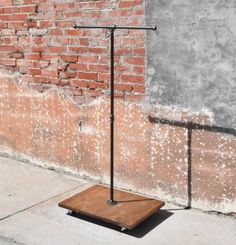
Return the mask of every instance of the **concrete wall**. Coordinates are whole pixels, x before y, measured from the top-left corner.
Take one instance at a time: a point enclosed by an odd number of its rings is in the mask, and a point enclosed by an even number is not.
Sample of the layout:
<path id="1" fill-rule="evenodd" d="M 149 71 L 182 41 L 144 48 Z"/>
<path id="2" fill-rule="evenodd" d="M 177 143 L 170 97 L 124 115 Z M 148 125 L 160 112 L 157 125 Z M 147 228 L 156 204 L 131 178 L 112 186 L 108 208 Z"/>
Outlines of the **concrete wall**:
<path id="1" fill-rule="evenodd" d="M 163 105 L 179 107 L 185 109 L 191 113 L 204 112 L 212 117 L 212 123 L 218 126 L 229 128 L 236 128 L 236 34 L 236 4 L 234 0 L 202 0 L 198 1 L 192 0 L 187 1 L 173 0 L 146 0 L 146 17 L 148 23 L 155 23 L 158 27 L 158 33 L 148 32 L 147 37 L 148 61 L 148 83 L 149 99 L 152 104 L 158 103 Z"/>

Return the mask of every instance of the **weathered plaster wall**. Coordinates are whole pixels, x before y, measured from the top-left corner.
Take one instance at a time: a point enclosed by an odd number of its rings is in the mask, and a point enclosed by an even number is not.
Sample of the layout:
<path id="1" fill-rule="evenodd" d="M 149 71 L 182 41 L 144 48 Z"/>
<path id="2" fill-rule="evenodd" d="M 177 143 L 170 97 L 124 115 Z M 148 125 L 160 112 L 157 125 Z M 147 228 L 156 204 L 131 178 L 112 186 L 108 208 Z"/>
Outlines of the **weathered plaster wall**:
<path id="1" fill-rule="evenodd" d="M 230 212 L 235 211 L 236 199 L 236 187 L 235 183 L 236 175 L 236 139 L 231 135 L 200 130 L 193 131 L 190 146 L 187 128 L 152 123 L 148 118 L 152 112 L 147 110 L 142 102 L 126 100 L 117 97 L 116 102 L 116 148 L 115 152 L 116 160 L 115 182 L 117 186 L 154 196 L 183 205 L 189 205 L 189 198 L 193 207 L 208 210 L 215 210 L 223 212 Z M 79 104 L 71 94 L 56 86 L 42 93 L 33 90 L 21 79 L 4 74 L 0 79 L 0 153 L 25 161 L 92 178 L 105 183 L 109 183 L 109 98 L 105 96 Z M 189 147 L 191 147 L 191 158 L 189 158 Z M 189 167 L 191 167 L 191 176 L 189 176 Z M 203 120 L 196 116 L 195 120 Z"/>
<path id="2" fill-rule="evenodd" d="M 146 17 L 148 23 L 155 23 L 158 27 L 158 33 L 148 32 L 147 42 L 148 54 L 148 87 L 149 99 L 153 105 L 157 103 L 162 105 L 178 107 L 186 109 L 192 112 L 205 112 L 212 115 L 212 121 L 215 125 L 230 128 L 236 128 L 236 34 L 236 4 L 234 0 L 202 0 L 198 1 L 192 0 L 187 1 L 173 0 L 146 0 Z"/>

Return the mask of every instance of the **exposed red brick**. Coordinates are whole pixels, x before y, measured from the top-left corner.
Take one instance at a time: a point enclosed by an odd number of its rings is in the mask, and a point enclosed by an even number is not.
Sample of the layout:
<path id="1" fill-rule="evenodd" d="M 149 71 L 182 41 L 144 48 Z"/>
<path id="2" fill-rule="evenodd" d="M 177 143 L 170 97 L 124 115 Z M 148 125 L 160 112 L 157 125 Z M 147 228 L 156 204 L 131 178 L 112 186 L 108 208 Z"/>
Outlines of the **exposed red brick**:
<path id="1" fill-rule="evenodd" d="M 144 8 L 139 8 L 141 9 L 135 9 L 133 10 L 131 15 L 134 16 L 143 16 L 144 14 Z"/>
<path id="2" fill-rule="evenodd" d="M 20 59 L 24 58 L 24 53 L 20 52 L 13 52 L 15 53 L 10 53 L 9 56 L 11 58 Z"/>
<path id="3" fill-rule="evenodd" d="M 89 44 L 89 39 L 87 38 L 80 38 L 79 41 L 81 46 L 88 46 Z"/>
<path id="4" fill-rule="evenodd" d="M 130 101 L 139 101 L 144 99 L 144 95 L 140 94 L 126 94 L 126 99 Z"/>
<path id="5" fill-rule="evenodd" d="M 66 35 L 72 36 L 76 36 L 80 37 L 84 35 L 84 30 L 74 29 L 70 29 L 72 30 L 66 30 Z"/>
<path id="6" fill-rule="evenodd" d="M 102 91 L 100 90 L 83 90 L 82 93 L 82 95 L 89 97 L 97 97 L 101 95 L 102 93 Z"/>
<path id="7" fill-rule="evenodd" d="M 144 83 L 144 78 L 143 76 L 131 75 L 123 75 L 122 78 L 122 80 L 126 82 L 137 83 Z"/>
<path id="8" fill-rule="evenodd" d="M 36 28 L 37 26 L 37 25 L 36 21 L 28 19 L 29 20 L 24 21 L 24 27 L 29 28 Z"/>
<path id="9" fill-rule="evenodd" d="M 87 47 L 75 46 L 71 47 L 69 47 L 69 50 L 75 53 L 87 53 L 88 51 Z"/>
<path id="10" fill-rule="evenodd" d="M 101 73 L 101 71 L 98 75 L 98 80 L 101 81 L 106 82 L 110 81 L 110 73 Z M 118 83 L 120 80 L 120 75 L 119 74 L 115 74 L 115 81 Z"/>
<path id="11" fill-rule="evenodd" d="M 78 78 L 88 80 L 97 80 L 97 73 L 82 72 L 78 72 Z"/>
<path id="12" fill-rule="evenodd" d="M 14 21 L 8 23 L 8 25 L 9 28 L 16 28 L 20 29 L 20 28 L 24 27 L 25 23 L 24 21 L 17 21 L 13 22 Z M 19 37 L 19 34 L 18 35 Z"/>
<path id="13" fill-rule="evenodd" d="M 132 53 L 130 48 L 117 48 L 115 52 L 115 55 L 118 56 L 130 56 Z"/>
<path id="14" fill-rule="evenodd" d="M 81 56 L 81 54 L 78 58 L 78 62 L 85 63 L 97 63 L 98 61 L 98 56 L 90 56 L 92 55 L 88 56 Z"/>
<path id="15" fill-rule="evenodd" d="M 133 56 L 145 56 L 145 52 L 146 52 L 144 47 L 142 48 L 134 48 L 133 51 Z"/>
<path id="16" fill-rule="evenodd" d="M 70 28 L 72 25 L 73 27 L 74 22 L 70 21 L 67 21 L 62 20 L 58 21 L 55 21 L 55 22 L 56 27 L 67 28 L 65 27 Z"/>
<path id="17" fill-rule="evenodd" d="M 12 5 L 12 0 L 1 0 L 0 5 L 1 6 L 5 6 Z"/>
<path id="18" fill-rule="evenodd" d="M 16 64 L 16 60 L 14 59 L 1 59 L 0 62 L 0 64 L 8 66 L 15 66 Z"/>
<path id="19" fill-rule="evenodd" d="M 89 82 L 88 85 L 89 88 L 92 89 L 98 89 L 96 88 L 107 89 L 108 88 L 108 84 L 107 83 L 97 82 Z"/>
<path id="20" fill-rule="evenodd" d="M 81 11 L 74 11 L 72 12 L 65 12 L 64 15 L 66 18 L 72 18 L 70 17 L 74 18 L 72 17 L 76 18 L 81 17 L 83 16 L 83 12 Z"/>
<path id="21" fill-rule="evenodd" d="M 131 92 L 133 90 L 133 86 L 129 84 L 115 84 L 115 90 L 126 91 L 127 91 Z"/>
<path id="22" fill-rule="evenodd" d="M 25 55 L 25 59 L 32 60 L 40 60 L 41 58 L 41 57 L 40 53 L 28 53 L 30 54 L 26 53 Z"/>
<path id="23" fill-rule="evenodd" d="M 128 8 L 138 6 L 143 5 L 143 0 L 131 0 L 133 1 L 127 0 L 121 0 L 119 5 L 121 9 L 122 8 Z"/>
<path id="24" fill-rule="evenodd" d="M 98 64 L 90 64 L 88 68 L 89 71 L 102 72 L 109 72 L 110 68 L 108 65 Z"/>
<path id="25" fill-rule="evenodd" d="M 67 79 L 60 79 L 59 85 L 62 86 L 68 86 L 69 84 L 69 80 Z"/>
<path id="26" fill-rule="evenodd" d="M 16 7 L 4 7 L 6 8 L 2 8 L 2 13 L 16 13 L 20 12 L 20 9 Z M 1 9 L 0 12 L 1 14 Z"/>
<path id="27" fill-rule="evenodd" d="M 74 95 L 85 96 L 81 90 L 88 88 L 88 90 L 107 90 L 110 82 L 110 57 L 109 55 L 110 43 L 107 30 L 78 29 L 74 29 L 73 26 L 79 19 L 79 24 L 86 25 L 93 24 L 95 20 L 98 25 L 112 25 L 120 22 L 122 17 L 122 25 L 137 25 L 143 23 L 144 17 L 144 2 L 140 0 L 119 0 L 118 2 L 110 1 L 79 1 L 75 2 L 71 1 L 64 2 L 60 1 L 53 2 L 49 0 L 2 0 L 0 3 L 0 28 L 1 32 L 0 47 L 0 58 L 3 59 L 0 70 L 9 70 L 18 72 L 25 76 L 27 81 L 39 83 L 54 83 L 67 89 L 71 86 L 77 89 L 72 91 Z M 134 92 L 133 85 L 144 84 L 145 68 L 145 47 L 144 43 L 145 37 L 144 33 L 139 31 L 132 30 L 116 32 L 115 43 L 115 83 L 118 84 L 116 93 L 122 94 L 126 91 L 130 93 L 143 93 L 139 87 Z M 73 86 L 77 83 L 81 85 L 81 88 Z"/>
<path id="28" fill-rule="evenodd" d="M 99 54 L 104 54 L 108 52 L 108 48 L 101 48 L 91 47 L 93 48 L 88 48 L 88 50 L 90 53 Z"/>
<path id="29" fill-rule="evenodd" d="M 0 14 L 0 20 L 3 21 L 7 21 L 11 19 L 11 15 L 9 14 Z"/>
<path id="30" fill-rule="evenodd" d="M 54 21 L 44 20 L 42 20 L 37 23 L 39 23 L 39 27 L 42 28 L 47 28 L 52 27 L 56 24 L 55 23 Z M 52 34 L 56 32 L 60 33 L 61 36 L 62 34 L 63 33 L 59 30 L 54 30 L 49 32 L 51 32 L 51 35 L 54 35 Z"/>
<path id="31" fill-rule="evenodd" d="M 49 30 L 49 35 L 56 36 L 63 36 L 64 32 L 62 30 L 58 29 L 56 30 Z M 53 23 L 52 21 L 51 23 Z"/>
<path id="32" fill-rule="evenodd" d="M 138 47 L 143 47 L 144 45 L 144 37 L 141 36 L 141 32 L 140 34 L 134 37 L 131 36 L 131 35 L 128 37 L 122 39 L 122 45 L 126 47 L 126 46 L 128 47 L 129 46 L 137 48 Z"/>
<path id="33" fill-rule="evenodd" d="M 13 0 L 13 3 L 16 5 L 27 5 L 31 3 L 35 3 L 38 1 L 36 0 Z M 38 3 L 41 2 L 45 1 L 43 0 L 39 0 Z"/>
<path id="34" fill-rule="evenodd" d="M 134 66 L 133 68 L 133 72 L 137 74 L 142 74 L 143 75 L 145 71 L 145 67 L 143 66 Z"/>
<path id="35" fill-rule="evenodd" d="M 9 58 L 9 54 L 7 53 L 0 53 L 0 59 L 4 58 L 8 59 Z"/>
<path id="36" fill-rule="evenodd" d="M 57 11 L 61 11 L 70 9 L 74 9 L 74 3 L 57 3 L 55 7 L 56 12 Z"/>
<path id="37" fill-rule="evenodd" d="M 139 93 L 144 93 L 145 91 L 145 87 L 144 86 L 140 86 L 135 84 L 133 87 L 133 91 Z"/>
<path id="38" fill-rule="evenodd" d="M 40 75 L 42 76 L 34 76 L 34 82 L 44 84 L 42 83 L 53 84 L 59 84 L 60 80 L 58 78 L 51 76 L 44 76 Z"/>
<path id="39" fill-rule="evenodd" d="M 46 2 L 42 2 L 41 0 L 41 4 L 38 5 L 38 12 L 43 12 L 43 13 L 51 11 L 54 11 L 54 4 L 50 2 L 52 1 Z"/>
<path id="40" fill-rule="evenodd" d="M 145 59 L 143 58 L 126 58 L 125 61 L 127 64 L 140 65 L 144 65 L 145 63 Z"/>
<path id="41" fill-rule="evenodd" d="M 121 9 L 117 10 L 113 10 L 108 13 L 108 16 L 111 17 L 116 17 L 129 16 L 130 15 L 130 11 L 127 9 Z"/>
<path id="42" fill-rule="evenodd" d="M 42 69 L 41 71 L 41 75 L 47 77 L 53 77 L 57 78 L 58 76 L 58 70 L 50 70 Z"/>
<path id="43" fill-rule="evenodd" d="M 34 5 L 29 6 L 31 5 L 27 6 L 23 6 L 19 8 L 16 9 L 19 9 L 21 13 L 31 13 L 36 12 L 37 7 L 38 6 Z"/>
<path id="44" fill-rule="evenodd" d="M 41 46 L 32 46 L 31 48 L 31 52 L 35 53 L 39 53 L 46 52 L 46 48 Z"/>
<path id="45" fill-rule="evenodd" d="M 41 60 L 50 60 L 48 61 L 53 60 L 58 60 L 58 55 L 53 54 L 49 54 L 43 53 L 41 55 Z"/>
<path id="46" fill-rule="evenodd" d="M 71 70 L 75 70 L 86 71 L 88 70 L 88 66 L 85 64 L 71 63 L 69 67 Z"/>
<path id="47" fill-rule="evenodd" d="M 76 55 L 60 55 L 60 57 L 63 61 L 68 62 L 77 62 L 78 60 L 78 56 Z"/>
<path id="48" fill-rule="evenodd" d="M 6 29 L 8 25 L 7 23 L 0 22 L 0 31 L 2 29 Z"/>
<path id="49" fill-rule="evenodd" d="M 74 87 L 77 87 L 88 88 L 88 82 L 83 80 L 79 80 L 77 79 L 75 80 L 70 80 L 70 85 Z"/>
<path id="50" fill-rule="evenodd" d="M 22 14 L 24 13 L 20 14 L 13 14 L 11 20 L 14 21 L 23 21 L 28 19 L 28 14 Z"/>
<path id="51" fill-rule="evenodd" d="M 48 51 L 51 53 L 61 53 L 66 51 L 66 47 L 64 46 L 50 46 L 52 47 L 48 47 Z"/>
<path id="52" fill-rule="evenodd" d="M 63 78 L 69 79 L 70 78 L 76 78 L 77 74 L 76 72 L 60 72 L 60 77 Z"/>
<path id="53" fill-rule="evenodd" d="M 0 51 L 7 52 L 11 51 L 15 51 L 16 49 L 17 48 L 13 45 L 0 45 Z"/>
<path id="54" fill-rule="evenodd" d="M 31 75 L 41 75 L 41 69 L 34 68 L 30 68 L 29 70 L 28 68 L 28 74 Z"/>

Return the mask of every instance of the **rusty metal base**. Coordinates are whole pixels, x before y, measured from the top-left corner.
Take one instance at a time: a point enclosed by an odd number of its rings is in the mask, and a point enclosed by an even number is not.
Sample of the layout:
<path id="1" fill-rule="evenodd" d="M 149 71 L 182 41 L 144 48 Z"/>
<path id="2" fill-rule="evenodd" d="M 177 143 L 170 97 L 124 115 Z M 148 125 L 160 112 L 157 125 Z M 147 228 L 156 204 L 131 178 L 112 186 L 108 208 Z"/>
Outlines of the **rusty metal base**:
<path id="1" fill-rule="evenodd" d="M 68 210 L 88 216 L 94 218 L 113 224 L 117 225 L 125 229 L 132 229 L 150 216 L 156 212 L 166 204 L 161 201 L 153 199 L 127 192 L 114 189 L 114 196 L 117 203 L 116 205 L 108 205 L 107 201 L 109 198 L 109 188 L 104 186 L 99 185 L 95 185 L 63 201 L 59 203 L 59 206 Z"/>

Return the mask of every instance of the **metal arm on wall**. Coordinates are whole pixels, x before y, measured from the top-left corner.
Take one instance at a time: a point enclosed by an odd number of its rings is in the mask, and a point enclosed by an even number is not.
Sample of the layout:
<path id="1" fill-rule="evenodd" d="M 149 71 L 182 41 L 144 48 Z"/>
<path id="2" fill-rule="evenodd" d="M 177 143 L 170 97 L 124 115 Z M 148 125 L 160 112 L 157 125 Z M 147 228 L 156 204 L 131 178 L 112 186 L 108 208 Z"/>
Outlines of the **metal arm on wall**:
<path id="1" fill-rule="evenodd" d="M 108 205 L 114 205 L 118 203 L 114 200 L 114 123 L 115 119 L 114 110 L 114 34 L 115 30 L 119 29 L 146 30 L 154 30 L 154 32 L 157 28 L 156 26 L 152 27 L 139 27 L 129 26 L 131 27 L 125 26 L 115 26 L 117 25 L 111 26 L 86 26 L 74 25 L 73 27 L 76 29 L 82 29 L 80 28 L 89 29 L 106 29 L 110 30 L 111 34 L 110 39 L 110 56 L 111 60 L 110 69 L 110 73 L 111 77 L 110 78 L 111 82 L 110 91 L 111 95 L 110 97 L 111 101 L 110 102 L 111 106 L 110 111 L 110 199 L 107 201 Z"/>

